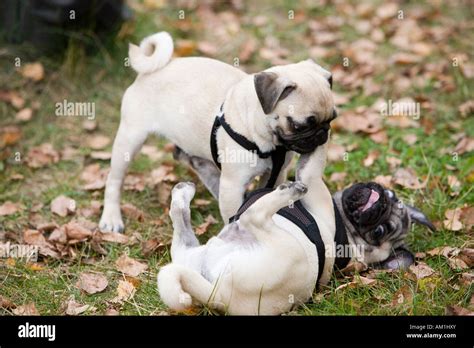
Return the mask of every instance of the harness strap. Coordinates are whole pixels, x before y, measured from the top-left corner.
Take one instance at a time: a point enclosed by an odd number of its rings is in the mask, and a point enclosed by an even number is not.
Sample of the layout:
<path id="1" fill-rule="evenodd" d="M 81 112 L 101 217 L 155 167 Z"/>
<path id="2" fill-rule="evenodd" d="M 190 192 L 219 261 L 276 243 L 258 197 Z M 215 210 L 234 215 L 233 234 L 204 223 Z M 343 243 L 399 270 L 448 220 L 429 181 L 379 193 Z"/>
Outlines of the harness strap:
<path id="1" fill-rule="evenodd" d="M 265 187 L 269 188 L 273 188 L 284 164 L 287 150 L 282 146 L 278 146 L 273 150 L 269 152 L 262 152 L 255 143 L 249 140 L 244 136 L 234 131 L 230 125 L 226 122 L 222 106 L 221 107 L 220 112 L 216 117 L 211 132 L 210 146 L 213 160 L 217 167 L 221 170 L 221 163 L 219 162 L 218 149 L 216 135 L 218 130 L 221 126 L 234 141 L 247 150 L 256 153 L 259 157 L 263 159 L 271 157 L 272 161 L 272 167 L 270 177 Z"/>
<path id="2" fill-rule="evenodd" d="M 317 283 L 320 279 L 325 265 L 325 246 L 320 233 L 317 223 L 313 217 L 302 204 L 301 200 L 297 200 L 292 208 L 288 207 L 284 207 L 276 213 L 286 218 L 298 226 L 312 243 L 314 244 L 317 249 L 319 264 Z M 231 223 L 237 221 L 244 212 L 256 201 L 263 196 L 273 191 L 271 188 L 263 188 L 250 192 L 247 196 L 244 202 L 237 212 L 229 221 Z M 336 249 L 340 245 L 348 245 L 348 239 L 345 227 L 339 211 L 334 201 L 333 201 L 336 220 L 336 230 L 335 239 Z M 335 256 L 335 266 L 341 269 L 345 267 L 350 260 L 348 257 L 344 258 Z"/>

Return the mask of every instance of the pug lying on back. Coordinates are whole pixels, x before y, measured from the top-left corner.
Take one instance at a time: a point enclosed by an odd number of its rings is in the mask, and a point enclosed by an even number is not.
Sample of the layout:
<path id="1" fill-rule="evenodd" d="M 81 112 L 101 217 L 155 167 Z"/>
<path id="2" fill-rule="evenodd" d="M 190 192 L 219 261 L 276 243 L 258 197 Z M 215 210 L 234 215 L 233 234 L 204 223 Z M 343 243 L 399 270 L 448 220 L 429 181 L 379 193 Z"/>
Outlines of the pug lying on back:
<path id="1" fill-rule="evenodd" d="M 173 310 L 182 311 L 195 304 L 207 304 L 212 308 L 225 313 L 247 315 L 254 314 L 273 315 L 285 312 L 309 300 L 317 284 L 326 284 L 329 280 L 335 264 L 344 266 L 351 257 L 375 267 L 396 269 L 408 267 L 414 260 L 412 253 L 408 251 L 404 241 L 412 223 L 417 222 L 435 228 L 421 212 L 400 202 L 392 192 L 375 183 L 360 183 L 336 193 L 333 200 L 322 178 L 326 160 L 327 143 L 310 154 L 302 155 L 297 166 L 297 182 L 282 184 L 274 190 L 261 195 L 253 204 L 244 203 L 233 223 L 226 225 L 218 235 L 212 238 L 204 245 L 200 245 L 192 230 L 190 212 L 190 202 L 196 191 L 192 183 L 178 183 L 173 190 L 170 214 L 173 224 L 174 232 L 171 250 L 172 263 L 163 267 L 158 274 L 158 288 L 162 301 Z M 298 207 L 299 220 L 314 219 L 304 227 L 317 225 L 319 237 L 302 229 L 298 222 L 288 218 L 287 211 Z M 337 255 L 342 240 L 346 242 L 343 250 L 355 250 L 354 255 Z"/>
<path id="2" fill-rule="evenodd" d="M 171 59 L 173 52 L 173 43 L 169 33 L 161 32 L 144 39 L 139 46 L 130 45 L 129 56 L 131 65 L 138 74 L 136 81 L 126 90 L 122 101 L 120 125 L 113 146 L 110 172 L 106 185 L 103 211 L 99 226 L 101 230 L 120 232 L 124 229 L 120 208 L 120 193 L 126 171 L 130 161 L 150 134 L 162 135 L 177 146 L 179 153 L 192 160 L 188 161 L 209 190 L 218 200 L 222 218 L 226 221 L 235 213 L 241 204 L 247 184 L 257 176 L 262 175 L 264 184 L 277 185 L 286 180 L 287 168 L 294 150 L 301 153 L 309 152 L 326 141 L 330 121 L 335 117 L 334 104 L 330 88 L 331 74 L 310 60 L 283 66 L 277 66 L 256 74 L 248 74 L 230 65 L 212 59 L 195 57 Z M 279 167 L 276 173 L 271 170 Z M 220 115 L 217 125 L 216 117 Z"/>

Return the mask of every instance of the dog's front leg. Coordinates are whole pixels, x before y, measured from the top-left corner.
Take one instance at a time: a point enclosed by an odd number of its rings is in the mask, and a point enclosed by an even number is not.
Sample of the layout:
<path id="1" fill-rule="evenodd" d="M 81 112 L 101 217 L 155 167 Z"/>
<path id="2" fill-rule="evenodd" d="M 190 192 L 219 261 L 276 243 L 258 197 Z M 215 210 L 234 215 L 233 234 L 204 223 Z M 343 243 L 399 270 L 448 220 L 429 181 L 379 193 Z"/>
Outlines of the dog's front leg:
<path id="1" fill-rule="evenodd" d="M 222 171 L 219 188 L 219 206 L 221 215 L 223 219 L 224 223 L 228 223 L 230 218 L 237 212 L 243 202 L 244 195 L 247 185 L 253 177 L 253 172 L 245 170 L 241 167 L 230 164 L 222 164 Z"/>
<path id="2" fill-rule="evenodd" d="M 148 134 L 146 131 L 136 129 L 132 126 L 127 124 L 122 120 L 114 142 L 111 161 L 111 169 L 107 179 L 104 200 L 104 207 L 101 219 L 99 225 L 101 231 L 123 232 L 124 226 L 120 209 L 120 203 L 121 189 L 126 172 L 129 164 L 138 150 L 140 149 Z"/>

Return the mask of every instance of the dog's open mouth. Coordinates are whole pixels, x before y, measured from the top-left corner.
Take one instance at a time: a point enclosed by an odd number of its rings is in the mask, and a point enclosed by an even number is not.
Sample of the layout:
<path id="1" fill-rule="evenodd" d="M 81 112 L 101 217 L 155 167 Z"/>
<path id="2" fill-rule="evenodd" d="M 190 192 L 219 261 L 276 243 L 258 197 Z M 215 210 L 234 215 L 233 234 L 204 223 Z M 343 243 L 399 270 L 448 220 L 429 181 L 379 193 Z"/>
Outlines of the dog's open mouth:
<path id="1" fill-rule="evenodd" d="M 370 194 L 368 198 L 366 203 L 363 206 L 359 207 L 359 211 L 364 212 L 371 208 L 379 199 L 380 198 L 380 194 L 372 189 L 370 189 Z"/>
<path id="2" fill-rule="evenodd" d="M 367 184 L 356 184 L 352 187 L 346 190 L 343 196 L 344 209 L 351 220 L 358 226 L 368 226 L 373 224 L 380 220 L 386 209 L 386 198 L 382 187 L 374 183 L 369 183 Z"/>

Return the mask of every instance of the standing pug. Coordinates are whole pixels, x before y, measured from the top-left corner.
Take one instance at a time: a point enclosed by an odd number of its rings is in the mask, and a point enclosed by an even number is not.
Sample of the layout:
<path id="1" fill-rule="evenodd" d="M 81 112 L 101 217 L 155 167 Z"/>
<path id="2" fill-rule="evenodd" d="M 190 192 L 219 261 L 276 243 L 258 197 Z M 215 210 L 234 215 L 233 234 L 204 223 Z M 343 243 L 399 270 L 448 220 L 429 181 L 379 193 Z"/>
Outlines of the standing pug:
<path id="1" fill-rule="evenodd" d="M 129 54 L 131 65 L 138 73 L 138 77 L 125 93 L 122 101 L 120 125 L 114 142 L 111 163 L 111 170 L 107 180 L 103 212 L 100 222 L 100 230 L 121 232 L 124 228 L 120 210 L 120 193 L 125 173 L 130 161 L 151 133 L 164 136 L 178 147 L 178 158 L 184 158 L 193 168 L 213 195 L 219 199 L 220 212 L 224 221 L 228 221 L 241 205 L 247 184 L 258 175 L 263 175 L 264 180 L 274 179 L 271 186 L 280 184 L 286 179 L 287 167 L 294 151 L 302 153 L 310 152 L 327 140 L 329 123 L 335 116 L 334 104 L 330 88 L 331 74 L 310 60 L 288 65 L 274 67 L 254 75 L 249 75 L 227 64 L 212 59 L 195 57 L 171 59 L 173 52 L 173 43 L 169 33 L 161 32 L 144 39 L 139 46 L 130 45 Z M 273 157 L 278 145 L 289 151 L 284 154 L 277 175 L 269 175 L 276 166 Z M 217 165 L 211 149 L 212 139 L 215 135 L 214 146 L 219 155 Z M 222 115 L 216 128 L 216 117 L 222 106 Z M 242 151 L 248 156 L 243 161 Z"/>

